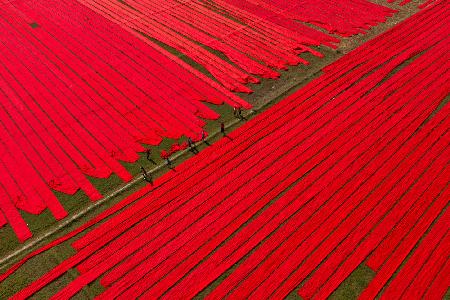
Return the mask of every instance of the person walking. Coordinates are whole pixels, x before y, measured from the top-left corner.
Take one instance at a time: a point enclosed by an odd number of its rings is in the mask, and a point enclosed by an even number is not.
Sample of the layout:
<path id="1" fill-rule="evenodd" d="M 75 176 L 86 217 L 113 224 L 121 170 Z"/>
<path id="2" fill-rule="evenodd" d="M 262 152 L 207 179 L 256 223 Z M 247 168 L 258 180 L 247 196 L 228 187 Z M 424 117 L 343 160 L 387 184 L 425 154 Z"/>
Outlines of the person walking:
<path id="1" fill-rule="evenodd" d="M 172 163 L 169 157 L 167 157 L 165 158 L 167 166 L 171 169 L 173 168 L 172 165 Z"/>
<path id="2" fill-rule="evenodd" d="M 187 142 L 188 140 L 188 145 L 190 149 L 191 152 L 195 154 L 197 154 L 199 152 L 196 147 L 196 146 L 191 137 L 188 137 Z"/>
<path id="3" fill-rule="evenodd" d="M 144 167 L 141 166 L 140 168 L 143 176 L 144 180 L 152 184 L 153 184 L 152 175 L 147 173 Z"/>
<path id="4" fill-rule="evenodd" d="M 223 135 L 227 135 L 225 133 L 225 126 L 223 122 L 221 122 L 220 125 L 220 130 Z"/>
<path id="5" fill-rule="evenodd" d="M 204 141 L 206 137 L 206 134 L 203 128 L 201 131 L 201 140 Z"/>

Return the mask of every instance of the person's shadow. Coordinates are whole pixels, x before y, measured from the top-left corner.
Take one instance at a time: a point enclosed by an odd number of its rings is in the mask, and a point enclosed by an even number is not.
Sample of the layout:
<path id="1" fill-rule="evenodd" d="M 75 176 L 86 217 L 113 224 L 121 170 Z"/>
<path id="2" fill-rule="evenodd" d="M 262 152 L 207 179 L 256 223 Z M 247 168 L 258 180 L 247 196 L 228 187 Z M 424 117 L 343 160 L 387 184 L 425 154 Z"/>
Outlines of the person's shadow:
<path id="1" fill-rule="evenodd" d="M 198 154 L 199 153 L 198 149 L 194 146 L 192 147 L 191 147 L 189 151 L 190 151 L 194 154 Z"/>

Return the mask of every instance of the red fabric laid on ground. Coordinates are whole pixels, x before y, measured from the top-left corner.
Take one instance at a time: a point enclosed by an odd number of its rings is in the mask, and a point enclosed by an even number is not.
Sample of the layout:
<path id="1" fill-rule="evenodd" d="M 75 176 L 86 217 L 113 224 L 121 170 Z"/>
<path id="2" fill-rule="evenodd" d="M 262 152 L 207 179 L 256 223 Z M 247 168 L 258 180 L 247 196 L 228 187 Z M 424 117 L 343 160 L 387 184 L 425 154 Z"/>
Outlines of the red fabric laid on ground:
<path id="1" fill-rule="evenodd" d="M 33 295 L 72 268 L 76 268 L 80 274 L 54 295 L 52 299 L 68 299 L 97 279 L 106 289 L 97 299 L 164 298 L 193 298 L 210 286 L 207 298 L 283 299 L 302 284 L 298 293 L 305 298 L 327 298 L 365 260 L 380 249 L 381 269 L 362 296 L 374 299 L 399 267 L 399 272 L 380 296 L 397 298 L 401 296 L 443 295 L 448 287 L 446 254 L 449 250 L 448 221 L 449 104 L 442 104 L 450 92 L 448 37 L 444 35 L 449 14 L 444 8 L 433 5 L 351 52 L 326 68 L 323 75 L 234 131 L 155 181 L 155 186 L 144 189 L 70 235 L 80 233 L 102 219 L 106 220 L 72 243 L 76 253 L 16 294 L 15 299 L 24 299 Z M 431 284 L 436 291 L 426 290 Z M 399 246 L 389 248 L 392 241 Z"/>
<path id="2" fill-rule="evenodd" d="M 383 293 L 381 298 L 384 299 L 401 298 L 404 294 L 406 298 L 408 292 L 414 293 L 415 292 L 407 289 L 409 287 L 413 289 L 416 288 L 423 289 L 418 291 L 422 294 L 426 291 L 428 286 L 418 285 L 411 285 L 415 280 L 427 275 L 432 275 L 432 280 L 436 275 L 436 273 L 427 274 L 427 268 L 431 269 L 430 266 L 426 267 L 423 274 L 418 273 L 424 264 L 430 263 L 429 256 L 432 264 L 433 259 L 439 259 L 444 255 L 433 256 L 432 254 L 435 249 L 444 253 L 448 261 L 448 253 L 450 249 L 450 245 L 448 235 L 448 225 L 450 221 L 450 211 L 447 209 L 434 225 L 430 231 L 421 242 L 413 254 L 407 261 L 398 274 L 390 283 Z"/>
<path id="3" fill-rule="evenodd" d="M 339 5 L 323 0 L 313 5 L 320 6 L 320 13 L 312 10 L 309 2 L 301 11 L 296 5 L 288 15 L 284 3 L 265 4 L 261 1 L 220 1 L 208 4 L 198 1 L 129 1 L 120 3 L 108 0 L 96 1 L 85 0 L 64 2 L 27 0 L 5 3 L 0 18 L 0 25 L 6 29 L 1 41 L 0 64 L 0 98 L 5 100 L 0 109 L 3 119 L 0 130 L 6 130 L 4 150 L 12 155 L 5 160 L 5 167 L 10 174 L 17 172 L 6 188 L 16 209 L 39 215 L 47 207 L 58 221 L 68 214 L 50 189 L 72 195 L 81 189 L 94 201 L 102 197 L 85 176 L 107 178 L 113 173 L 126 182 L 132 177 L 119 161 L 133 162 L 138 159 L 137 153 L 145 150 L 139 143 L 157 144 L 165 137 L 177 139 L 184 135 L 196 140 L 205 123 L 198 118 L 217 119 L 219 115 L 198 101 L 206 101 L 217 104 L 227 103 L 235 107 L 251 108 L 248 103 L 229 93 L 221 86 L 136 32 L 144 33 L 184 53 L 203 66 L 227 88 L 234 91 L 252 92 L 245 84 L 260 82 L 252 74 L 267 78 L 276 78 L 280 74 L 271 68 L 285 69 L 289 65 L 309 63 L 297 55 L 303 52 L 309 52 L 317 56 L 324 56 L 308 46 L 323 44 L 334 48 L 338 39 L 299 23 L 296 19 L 320 25 L 344 36 L 351 35 L 385 20 L 394 11 L 362 0 L 349 0 Z M 195 43 L 197 42 L 223 53 L 236 65 L 229 63 Z M 173 146 L 169 155 L 187 146 Z M 24 171 L 34 179 L 25 182 Z M 343 22 L 349 14 L 353 15 L 351 21 Z M 373 11 L 369 16 L 365 11 L 368 7 Z M 21 240 L 28 238 L 30 234 L 24 233 Z"/>
<path id="4" fill-rule="evenodd" d="M 436 277 L 438 273 L 441 268 L 449 259 L 448 254 L 450 250 L 450 236 L 447 231 L 447 233 L 444 238 L 438 244 L 433 252 L 429 257 L 417 274 L 415 278 L 410 284 L 408 288 L 401 297 L 412 299 L 423 298 L 424 294 L 428 289 L 431 283 Z"/>
<path id="5" fill-rule="evenodd" d="M 270 68 L 285 69 L 289 66 L 309 63 L 297 55 L 307 51 L 318 56 L 323 55 L 308 46 L 325 44 L 334 48 L 337 39 L 298 22 L 298 20 L 324 27 L 331 32 L 346 36 L 364 32 L 369 28 L 385 20 L 396 11 L 362 0 L 347 0 L 336 5 L 333 1 L 324 0 L 316 1 L 302 1 L 302 5 L 289 6 L 280 1 L 269 4 L 256 0 L 238 1 L 219 1 L 207 2 L 196 0 L 189 1 L 171 0 L 162 1 L 150 0 L 141 1 L 129 0 L 121 2 L 110 0 L 78 0 L 79 2 L 131 32 L 139 32 L 151 37 L 181 52 L 203 67 L 222 84 L 231 91 L 249 93 L 253 91 L 244 84 L 260 82 L 253 74 L 266 78 L 276 78 L 280 73 Z M 230 63 L 209 51 L 205 47 L 221 52 L 234 64 Z"/>
<path id="6" fill-rule="evenodd" d="M 146 150 L 140 143 L 158 145 L 164 137 L 177 138 L 184 136 L 197 138 L 206 122 L 199 118 L 216 119 L 220 116 L 200 101 L 218 104 L 227 103 L 234 107 L 251 108 L 249 104 L 232 94 L 161 49 L 152 47 L 75 1 L 62 2 L 54 1 L 43 3 L 39 1 L 30 0 L 4 3 L 0 15 L 0 26 L 5 29 L 0 38 L 0 133 L 2 137 L 0 144 L 2 174 L 5 192 L 0 208 L 22 242 L 31 236 L 20 216 L 19 209 L 32 214 L 41 214 L 47 207 L 58 221 L 68 214 L 50 189 L 71 195 L 81 189 L 93 202 L 103 197 L 86 177 L 108 178 L 113 173 L 124 181 L 129 181 L 132 177 L 119 161 L 134 162 L 139 158 L 138 153 Z"/>
<path id="7" fill-rule="evenodd" d="M 447 260 L 446 262 L 441 269 L 438 274 L 434 279 L 432 283 L 428 288 L 424 296 L 425 299 L 443 299 L 447 291 L 450 284 L 448 279 L 448 275 L 450 272 L 450 260 Z"/>

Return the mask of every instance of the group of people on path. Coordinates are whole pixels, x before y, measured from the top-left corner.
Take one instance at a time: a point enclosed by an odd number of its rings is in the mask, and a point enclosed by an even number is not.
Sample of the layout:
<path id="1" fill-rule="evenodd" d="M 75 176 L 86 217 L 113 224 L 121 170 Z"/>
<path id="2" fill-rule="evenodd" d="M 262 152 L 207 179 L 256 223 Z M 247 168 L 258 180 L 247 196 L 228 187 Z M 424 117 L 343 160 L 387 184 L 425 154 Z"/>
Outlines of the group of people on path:
<path id="1" fill-rule="evenodd" d="M 152 184 L 153 184 L 153 181 L 152 174 L 147 172 L 145 168 L 142 165 L 140 168 L 144 180 Z M 170 159 L 170 155 L 166 152 L 168 151 L 163 150 L 161 153 L 161 158 L 162 158 L 166 161 L 166 165 L 171 169 L 173 168 L 172 163 Z M 188 137 L 187 140 L 188 147 L 190 148 L 192 152 L 196 154 L 198 151 L 194 142 L 191 137 Z M 157 163 L 151 158 L 152 152 L 150 148 L 149 147 L 146 151 L 146 159 L 150 162 L 156 165 Z M 206 132 L 202 129 L 200 135 L 201 133 L 201 141 L 204 141 L 206 137 Z"/>
<path id="2" fill-rule="evenodd" d="M 167 151 L 163 150 L 161 153 L 161 157 L 166 161 L 166 165 L 171 169 L 173 169 L 172 163 L 170 159 L 170 155 Z M 147 172 L 144 167 L 140 167 L 144 180 L 152 184 L 153 182 L 152 174 Z M 194 142 L 191 137 L 187 137 L 187 144 L 191 151 L 195 154 L 199 152 Z M 243 119 L 241 107 L 233 107 L 233 113 L 234 117 L 242 120 Z M 152 163 L 156 165 L 156 162 L 152 159 L 151 155 L 152 153 L 149 147 L 146 152 L 146 159 Z M 226 136 L 225 129 L 225 125 L 222 121 L 220 124 L 220 131 L 223 136 Z M 201 141 L 204 142 L 206 138 L 206 133 L 202 128 L 201 133 Z"/>

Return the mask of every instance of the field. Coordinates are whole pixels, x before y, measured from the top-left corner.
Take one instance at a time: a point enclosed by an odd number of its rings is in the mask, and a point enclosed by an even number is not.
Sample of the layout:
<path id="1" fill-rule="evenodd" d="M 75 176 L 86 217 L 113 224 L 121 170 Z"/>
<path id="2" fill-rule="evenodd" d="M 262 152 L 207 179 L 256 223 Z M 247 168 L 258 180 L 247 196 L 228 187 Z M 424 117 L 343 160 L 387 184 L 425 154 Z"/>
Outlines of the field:
<path id="1" fill-rule="evenodd" d="M 248 0 L 248 7 L 238 1 L 168 2 L 161 7 L 153 7 L 153 2 L 54 2 L 46 6 L 33 1 L 16 1 L 14 5 L 5 4 L 6 11 L 0 16 L 4 26 L 11 26 L 3 41 L 1 89 L 6 101 L 2 104 L 2 187 L 0 225 L 0 298 L 443 298 L 448 291 L 448 23 L 447 3 L 439 1 L 418 7 L 418 1 L 405 6 L 378 1 L 379 6 L 366 1 L 349 1 L 344 8 L 323 0 L 321 6 L 286 7 L 276 1 Z M 226 34 L 212 29 L 217 25 L 238 29 L 244 25 L 249 31 Z M 143 180 L 139 172 L 143 165 L 152 176 L 151 184 Z M 161 153 L 171 152 L 172 166 L 168 169 Z M 173 10 L 156 18 L 154 14 L 166 5 Z M 244 116 L 240 119 L 233 116 L 233 109 L 242 107 Z M 190 27 L 183 25 L 195 16 L 203 16 Z M 197 145 L 189 152 L 187 137 Z M 225 133 L 219 133 L 219 123 L 226 123 Z M 87 25 L 93 29 L 88 32 L 79 31 Z M 144 152 L 151 147 L 150 161 Z M 346 9 L 352 10 L 352 23 Z"/>

